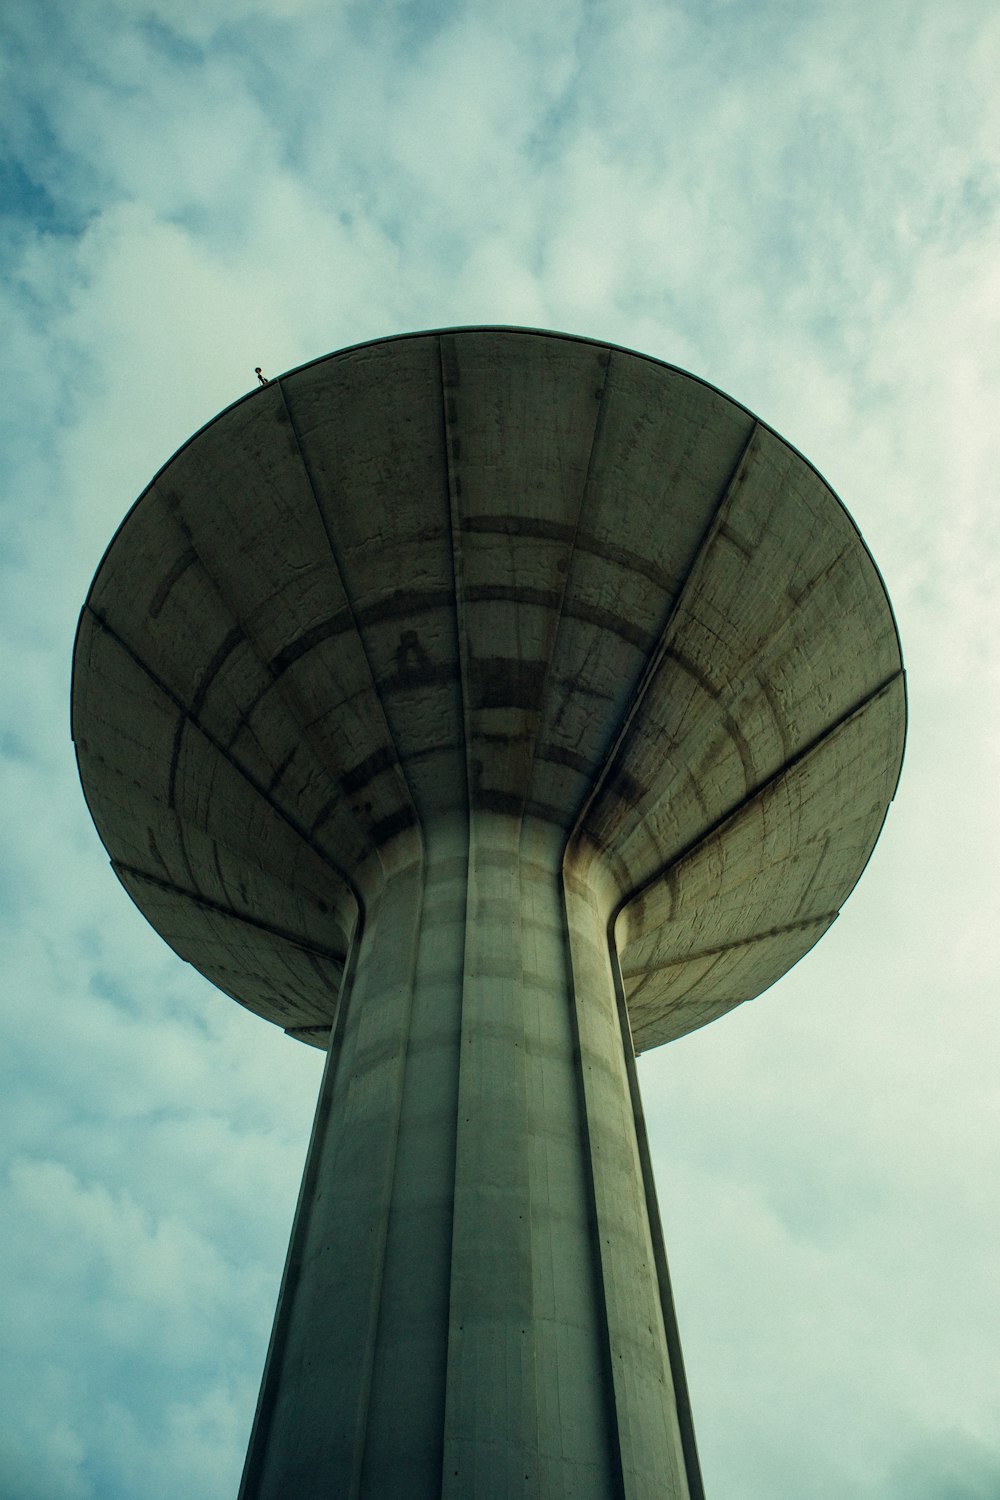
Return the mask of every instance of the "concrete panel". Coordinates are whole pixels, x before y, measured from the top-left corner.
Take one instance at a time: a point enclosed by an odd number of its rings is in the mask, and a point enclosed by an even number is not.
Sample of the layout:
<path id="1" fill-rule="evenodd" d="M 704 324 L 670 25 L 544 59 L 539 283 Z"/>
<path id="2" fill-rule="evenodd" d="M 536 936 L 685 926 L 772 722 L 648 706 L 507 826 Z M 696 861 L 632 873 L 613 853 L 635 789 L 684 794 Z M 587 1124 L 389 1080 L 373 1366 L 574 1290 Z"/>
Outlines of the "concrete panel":
<path id="1" fill-rule="evenodd" d="M 894 731 L 904 710 L 902 680 L 898 678 L 751 797 L 649 881 L 620 914 L 616 931 L 637 1045 L 648 1048 L 692 1030 L 691 1017 L 702 1014 L 698 1002 L 711 996 L 711 1018 L 760 993 L 803 956 L 835 918 L 845 894 L 870 855 L 899 773 Z M 671 1019 L 670 997 L 688 997 L 683 1014 Z M 851 801 L 845 801 L 844 787 L 851 787 Z"/>
<path id="2" fill-rule="evenodd" d="M 408 340 L 402 346 L 375 346 L 301 372 L 282 383 L 283 394 L 320 513 L 347 592 L 355 624 L 383 706 L 387 727 L 422 818 L 451 811 L 453 747 L 462 740 L 462 708 L 446 454 L 441 441 L 444 420 L 438 339 L 429 337 Z"/>

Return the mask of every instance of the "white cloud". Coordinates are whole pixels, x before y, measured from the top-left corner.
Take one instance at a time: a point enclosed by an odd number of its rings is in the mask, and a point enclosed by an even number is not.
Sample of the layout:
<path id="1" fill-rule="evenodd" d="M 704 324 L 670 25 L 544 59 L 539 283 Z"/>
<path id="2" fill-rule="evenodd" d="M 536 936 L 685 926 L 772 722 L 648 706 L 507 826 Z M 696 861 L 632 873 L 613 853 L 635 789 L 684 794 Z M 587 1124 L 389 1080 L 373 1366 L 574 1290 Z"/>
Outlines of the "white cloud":
<path id="1" fill-rule="evenodd" d="M 133 498 L 181 441 L 251 384 L 256 363 L 275 373 L 344 343 L 412 327 L 482 320 L 538 324 L 614 339 L 693 368 L 751 406 L 808 454 L 843 495 L 884 571 L 903 634 L 913 718 L 903 784 L 870 869 L 828 938 L 770 996 L 641 1064 L 709 1491 L 717 1499 L 979 1500 L 996 1489 L 992 1244 L 996 1241 L 995 940 L 998 749 L 997 456 L 1000 17 L 976 0 L 823 6 L 706 4 L 442 6 L 117 1 L 85 8 L 54 4 L 4 13 L 6 141 L 23 168 L 11 226 L 0 237 L 4 268 L 3 532 L 0 918 L 5 944 L 4 1161 L 0 1274 L 11 1287 L 0 1487 L 15 1500 L 146 1500 L 235 1490 L 321 1061 L 247 1017 L 172 958 L 133 910 L 108 870 L 81 803 L 68 740 L 68 662 L 74 618 L 105 542 Z"/>

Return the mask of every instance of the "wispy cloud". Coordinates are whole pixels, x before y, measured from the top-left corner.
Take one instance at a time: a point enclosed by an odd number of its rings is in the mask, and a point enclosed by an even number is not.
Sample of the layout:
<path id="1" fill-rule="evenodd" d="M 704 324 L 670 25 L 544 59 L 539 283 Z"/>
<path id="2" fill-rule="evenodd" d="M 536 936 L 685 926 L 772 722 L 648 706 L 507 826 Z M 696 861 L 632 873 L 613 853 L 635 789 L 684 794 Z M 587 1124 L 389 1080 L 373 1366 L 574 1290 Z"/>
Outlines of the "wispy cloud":
<path id="1" fill-rule="evenodd" d="M 827 939 L 767 997 L 641 1063 L 709 1494 L 741 1500 L 981 1500 L 997 1491 L 995 1332 L 1000 1306 L 987 1250 L 997 1239 L 995 851 L 999 837 L 997 446 L 1000 177 L 1000 14 L 974 0 L 842 4 L 628 3 L 340 5 L 310 0 L 106 0 L 6 8 L 0 24 L 4 170 L 0 244 L 5 390 L 0 412 L 2 702 L 0 924 L 4 947 L 0 1281 L 4 1288 L 0 1489 L 13 1500 L 140 1500 L 235 1493 L 322 1059 L 245 1015 L 172 957 L 127 901 L 104 862 L 76 783 L 68 732 L 69 657 L 76 615 L 104 546 L 133 498 L 185 437 L 253 382 L 346 343 L 403 329 L 482 321 L 535 324 L 609 338 L 694 369 L 752 407 L 814 460 L 851 508 L 888 580 L 909 665 L 912 730 L 901 792 L 869 871 Z"/>

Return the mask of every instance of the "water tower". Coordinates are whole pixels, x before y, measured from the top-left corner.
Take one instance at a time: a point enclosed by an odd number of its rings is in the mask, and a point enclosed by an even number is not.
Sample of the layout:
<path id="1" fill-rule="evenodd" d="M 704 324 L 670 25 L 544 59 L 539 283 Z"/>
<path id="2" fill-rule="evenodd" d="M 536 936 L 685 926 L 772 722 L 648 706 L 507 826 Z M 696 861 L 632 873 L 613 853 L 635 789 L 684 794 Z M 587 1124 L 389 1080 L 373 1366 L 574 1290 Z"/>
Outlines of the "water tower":
<path id="1" fill-rule="evenodd" d="M 634 1054 L 698 1028 L 768 988 L 827 930 L 867 862 L 898 781 L 906 702 L 898 636 L 882 581 L 850 516 L 811 465 L 742 407 L 683 371 L 603 343 L 515 329 L 473 328 L 387 339 L 325 357 L 255 390 L 202 429 L 158 474 L 113 538 L 82 612 L 74 659 L 73 732 L 88 804 L 122 884 L 173 949 L 244 1006 L 328 1055 L 243 1482 L 242 1500 L 661 1499 L 702 1495 L 639 1099 Z"/>

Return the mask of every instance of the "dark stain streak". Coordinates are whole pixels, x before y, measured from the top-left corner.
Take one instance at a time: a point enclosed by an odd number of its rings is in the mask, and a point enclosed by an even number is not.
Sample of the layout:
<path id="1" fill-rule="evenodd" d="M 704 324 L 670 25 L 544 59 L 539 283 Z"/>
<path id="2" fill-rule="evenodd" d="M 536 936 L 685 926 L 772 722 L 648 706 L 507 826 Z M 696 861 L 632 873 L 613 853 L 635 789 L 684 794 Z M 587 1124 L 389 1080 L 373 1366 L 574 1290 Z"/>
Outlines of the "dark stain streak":
<path id="1" fill-rule="evenodd" d="M 595 606 L 591 606 L 581 601 L 567 600 L 564 611 L 566 616 L 595 626 L 602 632 L 612 633 L 644 653 L 650 648 L 649 632 L 627 619 Z"/>
<path id="2" fill-rule="evenodd" d="M 438 609 L 451 610 L 454 605 L 453 590 L 446 588 L 422 590 L 410 590 L 398 589 L 372 605 L 357 609 L 356 617 L 360 626 L 369 627 L 387 620 L 408 617 Z"/>
<path id="3" fill-rule="evenodd" d="M 158 586 L 149 605 L 148 612 L 152 619 L 158 618 L 171 591 L 180 578 L 198 558 L 193 548 L 189 548 L 180 555 Z"/>
<path id="4" fill-rule="evenodd" d="M 324 968 L 323 963 L 314 951 L 310 949 L 306 951 L 306 956 L 309 963 L 320 982 L 326 987 L 329 983 L 329 974 Z"/>
<path id="5" fill-rule="evenodd" d="M 753 559 L 753 548 L 724 520 L 718 527 L 716 535 L 724 538 L 749 561 Z"/>
<path id="6" fill-rule="evenodd" d="M 513 585 L 498 584 L 472 585 L 465 588 L 464 595 L 466 603 L 512 603 L 544 608 L 554 612 L 558 609 L 561 601 L 561 592 L 554 590 Z"/>
<path id="7" fill-rule="evenodd" d="M 511 603 L 546 609 L 557 615 L 561 610 L 565 617 L 593 625 L 602 632 L 609 632 L 644 652 L 649 648 L 649 632 L 617 614 L 571 597 L 563 599 L 563 591 L 522 586 L 496 584 L 492 585 L 474 585 L 465 590 L 466 603 Z"/>
<path id="8" fill-rule="evenodd" d="M 637 729 L 636 722 L 647 694 L 657 679 L 672 642 L 678 634 L 678 624 L 699 571 L 732 495 L 736 478 L 746 467 L 753 449 L 758 428 L 753 422 L 735 471 L 719 496 L 715 507 L 707 521 L 698 544 L 680 574 L 674 581 L 661 583 L 666 607 L 658 635 L 658 643 L 648 655 L 643 669 L 633 686 L 631 699 L 620 721 L 617 732 L 606 752 L 603 769 L 577 813 L 572 838 L 582 826 L 602 794 L 605 780 L 621 769 L 621 762 Z M 643 573 L 642 566 L 636 565 L 632 571 Z"/>
<path id="9" fill-rule="evenodd" d="M 510 792 L 499 788 L 486 788 L 478 787 L 473 791 L 471 802 L 475 810 L 501 814 L 514 817 L 529 816 L 563 827 L 565 823 L 565 810 L 536 800 L 525 800 L 521 793 Z"/>
<path id="10" fill-rule="evenodd" d="M 332 797 L 320 809 L 308 830 L 309 837 L 312 838 L 329 819 L 338 805 L 338 799 Z"/>
<path id="11" fill-rule="evenodd" d="M 571 541 L 575 533 L 575 528 L 568 524 L 550 521 L 544 518 L 516 515 L 489 514 L 477 516 L 465 516 L 461 518 L 461 529 L 465 532 L 490 535 L 523 536 L 563 542 Z"/>
<path id="12" fill-rule="evenodd" d="M 352 796 L 367 786 L 381 773 L 395 766 L 396 760 L 392 750 L 387 746 L 382 746 L 339 778 L 339 784 L 345 795 Z M 326 818 L 336 805 L 335 800 L 326 804 L 313 828 Z"/>
<path id="13" fill-rule="evenodd" d="M 307 631 L 283 648 L 268 664 L 269 670 L 275 678 L 279 677 L 292 665 L 317 646 L 352 629 L 353 622 L 349 611 L 345 608 Z"/>
<path id="14" fill-rule="evenodd" d="M 228 753 L 223 743 L 195 718 L 191 710 L 174 691 L 96 609 L 88 604 L 85 608 L 96 623 L 134 663 L 162 697 L 168 701 L 178 715 L 168 776 L 167 805 L 176 812 L 176 788 L 179 760 L 185 727 L 189 722 L 224 761 L 263 801 L 270 812 L 294 833 L 305 841 L 308 846 L 342 883 L 360 905 L 360 896 L 348 870 L 340 865 L 327 850 L 315 844 L 309 831 L 296 817 L 293 810 L 272 799 L 264 786 L 248 767 Z M 182 838 L 181 853 L 190 870 L 190 861 Z M 192 885 L 197 884 L 192 874 Z"/>
<path id="15" fill-rule="evenodd" d="M 148 846 L 150 854 L 157 864 L 166 872 L 168 868 L 167 864 L 159 850 L 153 829 L 150 825 L 147 829 L 148 837 Z"/>
<path id="16" fill-rule="evenodd" d="M 758 672 L 756 679 L 761 693 L 768 705 L 774 724 L 778 731 L 782 748 L 783 758 L 788 759 L 793 750 L 793 744 L 786 715 L 782 711 L 777 696 L 771 683 L 762 675 Z"/>
<path id="17" fill-rule="evenodd" d="M 458 667 L 452 664 L 428 661 L 422 665 L 394 673 L 383 679 L 381 683 L 382 690 L 388 692 L 405 692 L 452 685 L 458 680 Z M 407 761 L 413 757 L 407 756 Z"/>
<path id="18" fill-rule="evenodd" d="M 397 835 L 415 826 L 418 820 L 415 811 L 411 808 L 401 808 L 396 812 L 385 817 L 372 824 L 370 831 L 370 835 L 376 846 L 384 844 Z"/>
<path id="19" fill-rule="evenodd" d="M 125 884 L 126 878 L 149 885 L 213 914 L 228 918 L 282 940 L 305 952 L 315 954 L 340 966 L 345 962 L 345 954 L 317 943 L 303 935 L 267 922 L 247 913 L 241 913 L 192 889 L 185 888 L 124 863 L 113 860 L 112 867 Z"/>
<path id="20" fill-rule="evenodd" d="M 670 647 L 664 655 L 661 667 L 667 662 L 672 660 L 686 674 L 693 679 L 704 692 L 714 700 L 718 700 L 722 694 L 721 689 L 716 686 L 699 666 L 675 647 Z"/>
<path id="21" fill-rule="evenodd" d="M 796 588 L 790 583 L 786 586 L 785 593 L 792 602 L 795 610 L 800 609 L 804 601 L 822 585 L 850 555 L 849 549 L 845 547 L 839 550 L 824 566 L 819 572 L 807 579 L 800 588 Z"/>
<path id="22" fill-rule="evenodd" d="M 325 1025 L 288 1026 L 284 1028 L 285 1034 L 291 1038 L 326 1050 L 332 1029 L 332 1023 Z"/>
<path id="23" fill-rule="evenodd" d="M 542 821 L 548 822 L 560 828 L 565 827 L 566 817 L 566 810 L 560 807 L 556 807 L 529 797 L 523 804 L 524 815 L 536 818 Z"/>
<path id="24" fill-rule="evenodd" d="M 547 744 L 540 747 L 536 753 L 538 759 L 567 767 L 585 776 L 589 776 L 593 770 L 593 762 L 577 752 L 561 746 L 551 744 Z"/>
<path id="25" fill-rule="evenodd" d="M 755 802 L 763 803 L 778 794 L 786 778 L 812 757 L 820 753 L 854 720 L 860 717 L 904 678 L 903 669 L 898 669 L 858 700 L 798 750 L 770 775 L 721 813 L 717 814 L 703 829 L 670 857 L 661 868 L 645 879 L 633 894 L 621 906 L 663 880 L 668 871 L 680 867 L 722 829 Z"/>
<path id="26" fill-rule="evenodd" d="M 442 376 L 442 384 L 445 389 L 453 389 L 459 386 L 460 380 L 456 335 L 452 334 L 442 334 L 439 338 L 439 353 Z"/>
<path id="27" fill-rule="evenodd" d="M 408 630 L 401 633 L 395 655 L 396 671 L 394 680 L 396 685 L 416 686 L 421 685 L 434 676 L 434 664 L 421 642 L 418 633 L 414 630 Z"/>
<path id="28" fill-rule="evenodd" d="M 489 732 L 477 732 L 475 738 L 477 746 L 488 745 L 494 745 L 504 747 L 509 747 L 515 745 L 523 745 L 529 743 L 532 737 L 530 732 L 493 733 Z"/>
<path id="29" fill-rule="evenodd" d="M 749 788 L 755 781 L 753 758 L 747 740 L 735 718 L 730 714 L 726 714 L 723 719 L 724 727 L 735 745 L 742 765 L 746 787 Z"/>
<path id="30" fill-rule="evenodd" d="M 207 666 L 192 700 L 189 712 L 195 719 L 199 715 L 213 681 L 227 659 L 238 646 L 247 640 L 241 627 L 236 625 L 219 647 Z"/>
<path id="31" fill-rule="evenodd" d="M 391 619 L 404 618 L 441 609 L 451 611 L 454 603 L 452 591 L 447 589 L 423 590 L 397 590 L 368 607 L 359 609 L 353 619 L 349 609 L 343 608 L 327 619 L 312 627 L 283 648 L 267 665 L 274 678 L 280 677 L 293 664 L 318 646 L 352 630 L 355 622 L 362 627 L 369 628 Z"/>
<path id="32" fill-rule="evenodd" d="M 613 771 L 602 789 L 602 795 L 606 795 L 632 806 L 636 805 L 643 796 L 645 789 L 643 785 L 620 767 Z"/>
<path id="33" fill-rule="evenodd" d="M 234 722 L 228 739 L 223 743 L 227 753 L 231 754 L 236 744 L 244 734 L 248 735 L 251 739 L 255 738 L 248 715 L 257 705 L 265 694 L 261 694 L 248 709 L 240 711 Z M 266 686 L 270 687 L 270 683 Z"/>
<path id="34" fill-rule="evenodd" d="M 471 801 L 474 809 L 518 817 L 523 805 L 523 799 L 520 794 L 508 792 L 498 788 L 484 788 L 476 786 L 473 791 Z"/>
<path id="35" fill-rule="evenodd" d="M 469 663 L 470 692 L 472 707 L 478 710 L 505 708 L 537 709 L 545 681 L 546 663 L 542 662 L 500 657 L 484 658 L 471 657 Z"/>
<path id="36" fill-rule="evenodd" d="M 599 537 L 582 529 L 578 533 L 574 526 L 541 518 L 516 515 L 489 515 L 463 516 L 461 523 L 462 530 L 473 534 L 515 536 L 565 543 L 575 543 L 575 550 L 586 553 L 604 562 L 610 562 L 628 572 L 645 578 L 670 597 L 675 592 L 678 582 L 676 575 L 653 561 L 615 543 L 607 537 Z"/>
<path id="37" fill-rule="evenodd" d="M 704 958 L 713 957 L 764 942 L 774 938 L 807 931 L 822 925 L 829 926 L 840 914 L 835 910 L 742 937 L 730 942 L 680 952 L 676 956 L 635 969 L 623 969 L 623 978 L 634 979 Z M 640 923 L 642 919 L 641 905 L 636 901 Z M 631 902 L 628 907 L 631 916 Z"/>
<path id="38" fill-rule="evenodd" d="M 797 904 L 797 911 L 802 911 L 808 903 L 815 885 L 821 877 L 832 840 L 828 830 L 823 837 L 820 852 L 815 861 L 812 872 L 809 878 Z"/>
<path id="39" fill-rule="evenodd" d="M 173 741 L 168 778 L 167 799 L 168 807 L 176 809 L 176 783 L 183 736 L 187 720 L 182 716 L 178 719 Z"/>
<path id="40" fill-rule="evenodd" d="M 293 746 L 292 748 L 284 758 L 278 765 L 272 775 L 267 785 L 267 791 L 272 794 L 281 782 L 285 773 L 295 757 L 297 747 Z"/>

